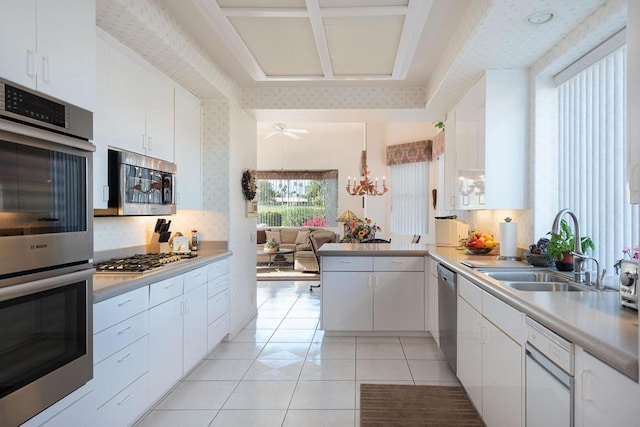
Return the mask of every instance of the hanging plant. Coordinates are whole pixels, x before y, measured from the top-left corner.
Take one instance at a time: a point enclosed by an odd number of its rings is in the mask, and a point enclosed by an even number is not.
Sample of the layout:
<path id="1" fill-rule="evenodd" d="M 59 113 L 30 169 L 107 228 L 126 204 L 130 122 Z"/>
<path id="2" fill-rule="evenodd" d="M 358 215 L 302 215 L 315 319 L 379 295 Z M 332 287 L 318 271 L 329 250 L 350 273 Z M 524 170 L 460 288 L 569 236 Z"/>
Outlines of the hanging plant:
<path id="1" fill-rule="evenodd" d="M 244 197 L 248 202 L 254 199 L 256 195 L 256 179 L 255 177 L 256 171 L 252 169 L 249 169 L 243 172 L 242 181 L 242 189 Z"/>

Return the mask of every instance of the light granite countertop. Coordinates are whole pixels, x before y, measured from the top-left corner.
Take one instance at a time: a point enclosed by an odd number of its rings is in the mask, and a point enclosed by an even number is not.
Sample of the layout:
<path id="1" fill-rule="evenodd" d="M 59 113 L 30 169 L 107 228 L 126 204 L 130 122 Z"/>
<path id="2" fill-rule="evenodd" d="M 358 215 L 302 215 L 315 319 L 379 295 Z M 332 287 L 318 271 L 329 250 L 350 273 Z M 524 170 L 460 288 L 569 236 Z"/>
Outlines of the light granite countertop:
<path id="1" fill-rule="evenodd" d="M 174 263 L 168 264 L 164 267 L 156 269 L 149 273 L 143 274 L 109 273 L 95 273 L 93 277 L 93 289 L 94 303 L 96 303 L 147 285 L 181 274 L 210 263 L 213 261 L 230 257 L 233 254 L 227 250 L 197 251 L 198 256 L 194 258 L 182 260 Z"/>
<path id="2" fill-rule="evenodd" d="M 511 268 L 534 268 L 523 262 L 505 261 L 495 261 L 495 255 L 483 256 L 474 256 L 455 248 L 439 247 L 424 244 L 391 244 L 324 244 L 318 252 L 322 256 L 420 256 L 429 255 L 439 262 L 446 265 L 473 282 L 479 287 L 544 325 L 632 379 L 638 381 L 638 312 L 620 305 L 618 292 L 611 291 L 559 292 L 532 292 L 520 291 L 505 287 L 498 281 L 461 263 Z"/>

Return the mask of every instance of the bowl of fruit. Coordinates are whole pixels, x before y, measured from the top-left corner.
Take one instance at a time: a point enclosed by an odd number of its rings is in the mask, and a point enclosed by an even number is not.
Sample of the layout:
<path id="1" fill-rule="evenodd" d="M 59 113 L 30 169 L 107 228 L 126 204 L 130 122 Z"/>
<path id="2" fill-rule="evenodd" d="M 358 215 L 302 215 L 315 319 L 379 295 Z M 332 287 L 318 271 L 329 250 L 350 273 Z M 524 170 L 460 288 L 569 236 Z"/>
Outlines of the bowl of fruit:
<path id="1" fill-rule="evenodd" d="M 464 245 L 467 250 L 470 254 L 477 255 L 487 255 L 496 247 L 496 243 L 493 236 L 489 234 L 478 232 L 474 232 L 467 240 Z"/>

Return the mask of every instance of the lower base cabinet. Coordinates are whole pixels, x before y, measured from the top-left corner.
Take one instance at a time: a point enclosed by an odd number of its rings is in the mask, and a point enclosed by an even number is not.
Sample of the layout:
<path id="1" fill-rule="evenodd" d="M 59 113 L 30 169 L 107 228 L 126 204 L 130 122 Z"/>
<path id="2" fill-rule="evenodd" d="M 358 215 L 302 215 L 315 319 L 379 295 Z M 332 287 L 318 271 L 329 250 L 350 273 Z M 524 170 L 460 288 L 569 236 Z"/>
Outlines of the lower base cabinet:
<path id="1" fill-rule="evenodd" d="M 322 328 L 327 331 L 425 331 L 425 302 L 424 257 L 324 257 L 322 261 Z"/>
<path id="2" fill-rule="evenodd" d="M 487 425 L 508 427 L 524 425 L 524 353 L 522 344 L 524 339 L 524 319 L 523 315 L 480 289 L 464 278 L 458 275 L 457 322 L 457 375 L 474 405 Z M 496 325 L 504 327 L 511 333 L 516 331 L 513 337 Z"/>
<path id="3" fill-rule="evenodd" d="M 576 348 L 575 405 L 575 426 L 586 427 L 611 426 L 638 426 L 640 422 L 640 384 L 630 379 L 586 352 L 580 348 Z"/>
<path id="4" fill-rule="evenodd" d="M 225 259 L 164 281 L 158 282 L 94 304 L 94 379 L 25 423 L 21 427 L 110 427 L 131 425 L 165 393 L 217 346 L 229 332 L 228 295 L 228 279 L 229 261 Z"/>

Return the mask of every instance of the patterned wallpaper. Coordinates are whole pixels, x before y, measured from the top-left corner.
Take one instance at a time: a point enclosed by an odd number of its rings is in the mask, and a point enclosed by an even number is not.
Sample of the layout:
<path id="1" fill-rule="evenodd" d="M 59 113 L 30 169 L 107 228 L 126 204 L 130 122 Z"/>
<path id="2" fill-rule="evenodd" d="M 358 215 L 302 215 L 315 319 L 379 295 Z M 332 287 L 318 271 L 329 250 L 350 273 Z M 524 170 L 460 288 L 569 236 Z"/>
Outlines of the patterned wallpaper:
<path id="1" fill-rule="evenodd" d="M 240 89 L 233 79 L 207 56 L 207 55 L 177 23 L 171 15 L 155 0 L 96 0 L 96 21 L 97 25 L 128 46 L 157 68 L 200 98 L 220 97 L 239 98 Z"/>
<path id="2" fill-rule="evenodd" d="M 243 88 L 241 102 L 243 108 L 252 109 L 392 109 L 425 108 L 425 88 L 380 88 L 338 87 L 315 88 L 307 87 L 269 87 L 267 88 Z"/>

